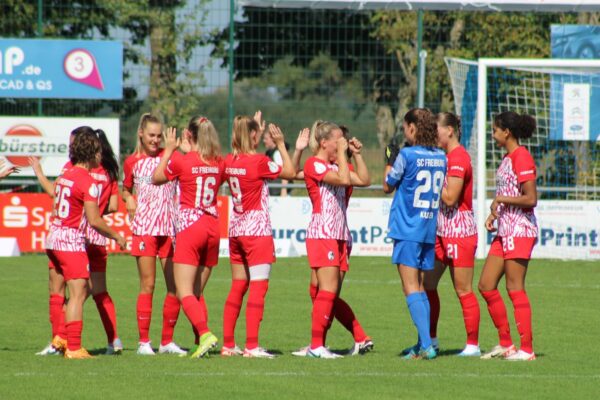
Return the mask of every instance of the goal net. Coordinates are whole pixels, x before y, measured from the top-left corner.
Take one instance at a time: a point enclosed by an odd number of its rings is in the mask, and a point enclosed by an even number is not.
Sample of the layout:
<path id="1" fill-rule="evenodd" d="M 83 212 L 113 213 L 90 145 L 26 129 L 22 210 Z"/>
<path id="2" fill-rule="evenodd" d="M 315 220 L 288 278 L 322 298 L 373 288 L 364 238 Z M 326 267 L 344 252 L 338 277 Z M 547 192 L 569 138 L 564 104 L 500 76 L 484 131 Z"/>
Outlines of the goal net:
<path id="1" fill-rule="evenodd" d="M 475 61 L 453 58 L 445 58 L 451 80 L 456 112 L 461 118 L 462 132 L 461 141 L 472 157 L 477 204 L 476 208 L 486 210 L 495 192 L 495 173 L 505 152 L 496 146 L 491 135 L 494 116 L 506 110 L 532 115 L 536 120 L 537 127 L 532 137 L 521 142 L 529 149 L 536 161 L 538 173 L 537 187 L 540 199 L 600 200 L 600 113 L 596 112 L 600 104 L 600 60 L 482 59 Z M 482 257 L 485 252 L 485 235 L 481 234 L 477 257 Z M 479 233 L 484 232 L 485 213 L 477 213 Z"/>

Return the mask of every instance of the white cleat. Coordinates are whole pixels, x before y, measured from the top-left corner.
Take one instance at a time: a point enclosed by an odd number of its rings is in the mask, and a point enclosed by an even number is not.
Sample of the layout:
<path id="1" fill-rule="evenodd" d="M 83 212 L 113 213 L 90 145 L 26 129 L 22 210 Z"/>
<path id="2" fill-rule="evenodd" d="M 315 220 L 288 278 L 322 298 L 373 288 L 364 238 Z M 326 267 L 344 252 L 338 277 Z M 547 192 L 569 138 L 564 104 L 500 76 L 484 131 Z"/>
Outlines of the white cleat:
<path id="1" fill-rule="evenodd" d="M 511 361 L 532 361 L 536 359 L 535 353 L 528 353 L 522 350 L 518 351 L 505 357 L 506 360 Z"/>
<path id="2" fill-rule="evenodd" d="M 122 354 L 123 348 L 122 341 L 118 338 L 116 338 L 113 342 L 108 344 L 106 350 L 105 355 L 118 355 Z"/>
<path id="3" fill-rule="evenodd" d="M 293 356 L 302 357 L 307 357 L 310 346 L 305 346 L 296 351 L 294 351 L 291 353 Z"/>
<path id="4" fill-rule="evenodd" d="M 183 356 L 187 354 L 187 351 L 181 349 L 175 342 L 171 342 L 166 345 L 160 345 L 159 348 L 159 354 L 174 354 L 178 355 Z"/>
<path id="5" fill-rule="evenodd" d="M 227 357 L 240 356 L 244 354 L 244 350 L 243 352 L 236 344 L 233 348 L 223 346 L 220 353 L 222 357 Z"/>
<path id="6" fill-rule="evenodd" d="M 503 357 L 505 358 L 515 353 L 516 353 L 516 349 L 514 345 L 512 345 L 508 347 L 504 347 L 500 345 L 496 345 L 496 346 L 489 351 L 490 352 L 484 353 L 481 357 L 481 359 L 489 359 L 499 357 Z"/>
<path id="7" fill-rule="evenodd" d="M 138 346 L 137 353 L 139 355 L 151 356 L 155 355 L 155 353 L 151 346 L 150 342 L 140 342 Z"/>
<path id="8" fill-rule="evenodd" d="M 49 343 L 46 347 L 39 352 L 35 353 L 36 355 L 41 356 L 60 355 L 61 353 L 60 351 L 55 348 L 52 344 L 53 343 Z"/>
<path id="9" fill-rule="evenodd" d="M 374 346 L 374 344 L 372 340 L 368 337 L 366 339 L 361 342 L 355 342 L 352 348 L 348 351 L 348 355 L 353 356 L 358 355 L 362 355 L 372 350 Z"/>
<path id="10" fill-rule="evenodd" d="M 459 353 L 458 352 L 457 356 L 462 357 L 477 357 L 481 356 L 481 351 L 478 345 L 475 345 L 467 344 L 463 350 Z"/>
<path id="11" fill-rule="evenodd" d="M 263 358 L 272 359 L 276 357 L 272 354 L 266 351 L 266 349 L 259 347 L 257 347 L 253 349 L 248 349 L 246 348 L 243 353 L 243 357 L 248 358 Z"/>
<path id="12" fill-rule="evenodd" d="M 307 355 L 308 357 L 315 358 L 330 359 L 334 359 L 343 358 L 343 356 L 336 354 L 332 352 L 324 346 L 321 346 L 315 349 L 309 348 Z"/>

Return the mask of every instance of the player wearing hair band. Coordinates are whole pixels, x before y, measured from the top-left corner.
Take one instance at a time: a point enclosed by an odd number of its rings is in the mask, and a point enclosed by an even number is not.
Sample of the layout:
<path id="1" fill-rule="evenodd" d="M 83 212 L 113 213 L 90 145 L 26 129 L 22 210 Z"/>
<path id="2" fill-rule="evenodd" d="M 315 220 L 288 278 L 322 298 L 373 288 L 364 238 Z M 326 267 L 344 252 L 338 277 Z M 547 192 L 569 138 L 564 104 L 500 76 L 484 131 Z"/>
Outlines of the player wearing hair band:
<path id="1" fill-rule="evenodd" d="M 139 343 L 137 353 L 141 355 L 155 355 L 150 343 L 149 333 L 152 310 L 152 301 L 156 276 L 156 257 L 160 259 L 166 284 L 167 292 L 163 306 L 163 322 L 161 342 L 159 348 L 159 353 L 186 354 L 173 340 L 174 329 L 179 315 L 180 303 L 176 296 L 176 290 L 173 273 L 173 237 L 175 233 L 176 203 L 176 182 L 170 182 L 161 186 L 152 185 L 152 176 L 159 163 L 164 150 L 160 148 L 163 126 L 159 119 L 149 114 L 143 114 L 138 128 L 136 151 L 125 160 L 124 167 L 123 196 L 131 222 L 131 229 L 133 234 L 131 253 L 136 259 L 140 280 L 140 290 L 137 302 L 137 318 L 139 334 Z M 136 198 L 133 193 L 135 188 Z"/>
<path id="2" fill-rule="evenodd" d="M 438 356 L 430 338 L 430 312 L 428 299 L 424 289 L 424 273 L 433 269 L 435 257 L 436 221 L 446 167 L 446 158 L 443 152 L 437 148 L 437 127 L 434 115 L 427 109 L 416 108 L 408 111 L 403 120 L 403 129 L 408 143 L 412 146 L 401 149 L 392 166 L 386 166 L 383 187 L 385 193 L 395 192 L 389 216 L 389 231 L 388 236 L 394 240 L 392 262 L 397 265 L 410 315 L 418 331 L 418 345 L 409 350 L 404 358 L 410 359 L 417 358 L 432 359 Z"/>
<path id="3" fill-rule="evenodd" d="M 91 357 L 81 345 L 81 334 L 83 326 L 83 305 L 88 295 L 89 261 L 85 246 L 85 236 L 86 224 L 105 236 L 114 239 L 122 249 L 126 246 L 125 239 L 110 228 L 102 218 L 98 205 L 99 189 L 88 171 L 92 168 L 97 167 L 101 158 L 101 144 L 96 134 L 89 126 L 72 136 L 73 141 L 69 149 L 70 164 L 56 181 L 54 187 L 54 207 L 52 220 L 46 243 L 46 251 L 58 279 L 62 278 L 62 290 L 64 294 L 64 284 L 68 287 L 70 296 L 65 315 L 65 325 L 67 340 L 65 358 L 80 359 Z"/>
<path id="4" fill-rule="evenodd" d="M 191 150 L 183 156 L 175 150 L 181 145 L 174 128 L 169 128 L 166 135 L 165 148 L 160 162 L 153 175 L 153 183 L 159 185 L 177 179 L 181 190 L 174 259 L 174 275 L 178 298 L 182 304 L 184 312 L 190 321 L 196 334 L 197 346 L 191 353 L 192 358 L 201 357 L 217 344 L 217 339 L 210 331 L 207 324 L 208 316 L 202 293 L 210 276 L 212 268 L 218 263 L 220 237 L 217 207 L 217 192 L 224 179 L 224 165 L 221 157 L 219 139 L 212 122 L 203 117 L 193 117 L 182 135 L 183 141 L 188 142 Z M 199 293 L 195 291 L 196 286 L 200 288 Z"/>
<path id="5" fill-rule="evenodd" d="M 437 290 L 438 283 L 448 266 L 452 281 L 461 305 L 467 336 L 466 346 L 459 356 L 480 356 L 480 352 L 478 340 L 480 313 L 478 300 L 472 290 L 472 284 L 474 272 L 475 255 L 477 244 L 477 229 L 472 207 L 473 189 L 473 176 L 470 156 L 460 142 L 460 120 L 452 113 L 439 113 L 437 119 L 438 144 L 447 154 L 447 165 L 446 178 L 442 189 L 440 206 L 437 221 L 437 234 L 435 248 L 436 260 L 434 270 L 425 272 L 424 285 L 430 305 L 430 333 L 434 347 L 438 351 L 437 328 L 440 311 L 440 302 Z"/>
<path id="6" fill-rule="evenodd" d="M 107 345 L 106 354 L 114 354 L 119 353 L 124 349 L 117 333 L 115 306 L 107 290 L 106 279 L 107 254 L 106 249 L 107 242 L 105 237 L 100 234 L 86 222 L 85 226 L 86 244 L 86 251 L 90 264 L 90 287 L 107 336 Z M 111 146 L 103 130 L 94 130 L 88 126 L 83 126 L 71 131 L 70 142 L 79 134 L 85 132 L 96 135 L 100 141 L 101 149 L 101 161 L 100 165 L 90 170 L 90 174 L 94 180 L 99 192 L 99 208 L 102 215 L 115 212 L 118 205 L 118 163 Z M 55 354 L 57 349 L 63 351 L 61 338 L 66 340 L 64 328 L 64 306 L 65 300 L 64 293 L 58 292 L 56 288 L 61 286 L 61 282 L 56 280 L 57 275 L 52 263 L 49 263 L 50 273 L 50 300 L 49 304 L 50 318 L 53 329 L 53 341 L 43 350 L 36 354 L 41 355 Z M 29 161 L 42 187 L 50 196 L 54 198 L 54 184 L 45 177 L 37 157 L 30 157 Z M 72 167 L 70 160 L 63 167 L 63 172 Z"/>
<path id="7" fill-rule="evenodd" d="M 327 333 L 335 317 L 353 336 L 354 344 L 348 353 L 350 355 L 364 354 L 373 348 L 373 342 L 363 329 L 349 304 L 340 297 L 341 288 L 345 275 L 349 268 L 349 258 L 352 246 L 352 237 L 346 224 L 346 232 L 344 240 L 321 237 L 310 239 L 311 243 L 327 242 L 337 249 L 338 242 L 343 242 L 342 254 L 346 255 L 339 260 L 339 277 L 336 296 L 333 302 L 333 308 L 328 318 L 329 322 L 322 333 L 314 338 L 325 343 Z M 367 169 L 360 153 L 362 145 L 356 138 L 349 139 L 349 130 L 341 125 L 339 129 L 343 137 L 352 144 L 346 151 L 348 161 L 357 150 L 357 166 L 359 174 L 355 173 L 351 163 L 347 161 L 351 184 L 342 188 L 344 192 L 342 207 L 344 218 L 354 186 L 368 186 L 370 182 Z M 332 191 L 319 191 L 319 187 L 332 189 L 335 194 L 339 193 L 336 186 L 326 183 L 324 178 L 329 170 L 324 174 L 313 174 L 313 167 L 307 176 L 304 171 L 298 171 L 297 178 L 306 180 L 313 207 L 321 208 L 322 213 L 332 212 L 334 208 L 321 206 L 321 204 L 331 202 Z M 293 159 L 294 166 L 298 169 L 302 152 L 308 145 L 311 134 L 311 130 L 306 128 L 301 131 L 297 141 Z M 309 294 L 314 306 L 320 290 L 317 272 L 321 267 L 320 263 L 311 264 L 311 276 L 309 288 Z M 328 135 L 324 130 L 330 128 L 329 134 L 332 141 L 334 125 L 323 121 L 316 121 L 312 129 L 313 135 L 319 136 L 323 139 Z M 331 160 L 337 161 L 337 148 L 330 147 L 333 152 L 324 162 L 316 157 L 310 157 L 311 164 L 316 159 L 319 165 L 329 165 Z M 316 354 L 318 350 L 314 350 L 312 355 L 327 358 L 338 358 L 337 354 L 327 351 Z M 311 346 L 307 346 L 291 353 L 294 355 L 304 357 L 308 356 Z M 316 246 L 311 246 L 310 258 L 315 259 Z M 323 153 L 317 145 L 318 152 L 323 158 Z M 327 216 L 322 215 L 321 220 L 328 220 Z M 322 277 L 321 285 L 327 284 Z M 329 259 L 323 265 L 331 264 Z M 336 171 L 335 167 L 331 167 L 330 171 Z M 332 177 L 327 177 L 328 182 Z M 322 312 L 321 307 L 317 311 Z M 323 131 L 319 131 L 322 127 Z"/>
<path id="8" fill-rule="evenodd" d="M 273 358 L 272 354 L 259 346 L 258 336 L 264 310 L 264 301 L 268 288 L 271 265 L 275 260 L 274 245 L 268 207 L 268 188 L 267 181 L 278 178 L 289 179 L 294 177 L 295 171 L 285 146 L 284 137 L 280 129 L 273 124 L 269 124 L 269 133 L 281 154 L 284 166 L 279 166 L 265 155 L 255 153 L 265 127 L 260 111 L 255 114 L 254 119 L 247 116 L 236 116 L 233 124 L 232 153 L 225 158 L 225 172 L 231 193 L 233 205 L 233 213 L 229 227 L 229 245 L 232 279 L 232 285 L 224 307 L 223 328 L 224 339 L 221 356 L 231 356 L 242 355 L 246 357 Z M 234 332 L 244 295 L 249 288 L 249 295 L 246 307 L 246 349 L 242 352 L 235 344 Z"/>
<path id="9" fill-rule="evenodd" d="M 535 119 L 528 115 L 520 115 L 514 112 L 504 112 L 495 117 L 493 127 L 493 138 L 498 146 L 506 149 L 506 153 L 496 173 L 496 196 L 490 207 L 491 212 L 486 221 L 486 229 L 491 232 L 496 231 L 493 222 L 497 221 L 497 234 L 492 243 L 480 277 L 479 289 L 487 304 L 490 315 L 498 331 L 499 343 L 490 351 L 481 358 L 503 357 L 512 361 L 530 361 L 535 359 L 532 342 L 531 308 L 525 288 L 525 281 L 529 260 L 538 235 L 537 223 L 534 211 L 537 201 L 536 176 L 536 166 L 533 158 L 527 149 L 519 144 L 519 140 L 531 137 L 536 127 Z M 506 308 L 497 287 L 504 274 L 506 279 L 506 288 L 513 304 L 516 324 L 521 340 L 521 348 L 517 351 L 511 338 Z"/>

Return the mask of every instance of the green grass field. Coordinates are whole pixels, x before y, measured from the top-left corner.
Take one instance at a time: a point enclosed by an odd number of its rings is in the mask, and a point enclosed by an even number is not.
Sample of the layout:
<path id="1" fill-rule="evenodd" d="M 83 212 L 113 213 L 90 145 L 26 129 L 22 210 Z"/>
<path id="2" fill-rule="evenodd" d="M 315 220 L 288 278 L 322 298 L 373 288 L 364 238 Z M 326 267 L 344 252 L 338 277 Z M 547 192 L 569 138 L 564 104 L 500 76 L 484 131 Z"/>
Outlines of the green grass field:
<path id="1" fill-rule="evenodd" d="M 126 349 L 122 356 L 99 356 L 92 360 L 70 361 L 57 357 L 34 356 L 49 340 L 46 257 L 42 256 L 23 256 L 18 258 L 0 259 L 0 291 L 2 298 L 0 312 L 0 399 L 28 398 L 167 398 L 171 399 L 190 398 L 215 399 L 228 398 L 399 398 L 504 398 L 593 398 L 600 385 L 600 353 L 597 336 L 600 319 L 598 308 L 600 297 L 600 263 L 535 260 L 530 266 L 528 290 L 533 308 L 534 344 L 538 359 L 529 363 L 511 363 L 501 360 L 462 359 L 452 355 L 463 347 L 465 336 L 459 303 L 454 294 L 447 275 L 439 285 L 443 311 L 438 328 L 442 355 L 434 361 L 405 361 L 398 356 L 401 349 L 414 343 L 416 334 L 408 314 L 396 270 L 385 258 L 354 258 L 342 295 L 351 304 L 364 327 L 375 342 L 375 351 L 364 356 L 332 360 L 304 359 L 291 356 L 290 352 L 308 343 L 310 336 L 310 303 L 307 292 L 309 270 L 305 259 L 282 259 L 276 263 L 272 276 L 261 333 L 261 344 L 280 356 L 273 360 L 233 358 L 183 359 L 171 356 L 140 357 L 135 354 L 137 336 L 135 305 L 138 287 L 137 274 L 133 257 L 113 256 L 109 261 L 109 290 L 117 306 L 118 330 Z M 230 285 L 229 267 L 223 260 L 214 273 L 205 293 L 209 310 L 209 326 L 220 338 L 223 305 Z M 104 351 L 105 337 L 94 303 L 86 302 L 83 345 L 93 352 Z M 497 337 L 484 303 L 480 300 L 482 315 L 480 340 L 483 350 L 497 344 Z M 164 282 L 157 283 L 151 334 L 155 347 L 159 343 Z M 347 349 L 353 340 L 337 322 L 328 336 L 328 345 L 335 350 Z M 184 347 L 193 343 L 190 326 L 182 311 L 175 335 L 176 341 Z M 238 344 L 244 345 L 243 309 L 237 332 Z M 513 339 L 518 336 L 513 324 Z M 509 315 L 513 306 L 508 302 Z"/>

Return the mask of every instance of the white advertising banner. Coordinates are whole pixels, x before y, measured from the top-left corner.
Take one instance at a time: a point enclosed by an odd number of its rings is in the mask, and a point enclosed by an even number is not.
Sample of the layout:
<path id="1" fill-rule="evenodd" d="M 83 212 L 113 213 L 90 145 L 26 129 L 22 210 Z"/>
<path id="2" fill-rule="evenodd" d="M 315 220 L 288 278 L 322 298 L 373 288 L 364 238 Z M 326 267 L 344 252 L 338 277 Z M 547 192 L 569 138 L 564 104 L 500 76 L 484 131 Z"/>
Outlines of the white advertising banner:
<path id="1" fill-rule="evenodd" d="M 590 84 L 579 84 L 565 83 L 563 89 L 563 140 L 579 140 L 581 141 L 590 139 Z"/>
<path id="2" fill-rule="evenodd" d="M 39 117 L 0 117 L 0 156 L 5 162 L 7 166 L 15 165 L 21 169 L 19 173 L 11 176 L 30 177 L 35 176 L 28 162 L 28 156 L 34 156 L 38 157 L 45 174 L 49 176 L 58 176 L 63 166 L 68 160 L 69 135 L 71 131 L 80 126 L 88 125 L 94 129 L 102 129 L 106 134 L 115 154 L 119 155 L 119 120 L 115 118 L 61 118 Z"/>
<path id="3" fill-rule="evenodd" d="M 582 259 L 600 259 L 600 201 L 556 201 L 540 200 L 536 209 L 539 231 L 539 238 L 532 257 L 541 258 Z M 353 198 L 348 207 L 348 221 L 353 240 L 352 256 L 391 256 L 393 242 L 386 238 L 387 227 L 391 198 Z M 282 257 L 306 254 L 305 241 L 307 227 L 310 219 L 311 205 L 308 198 L 292 197 L 271 197 L 270 201 L 271 217 L 277 256 Z M 492 235 L 488 235 L 488 244 L 492 242 Z"/>

